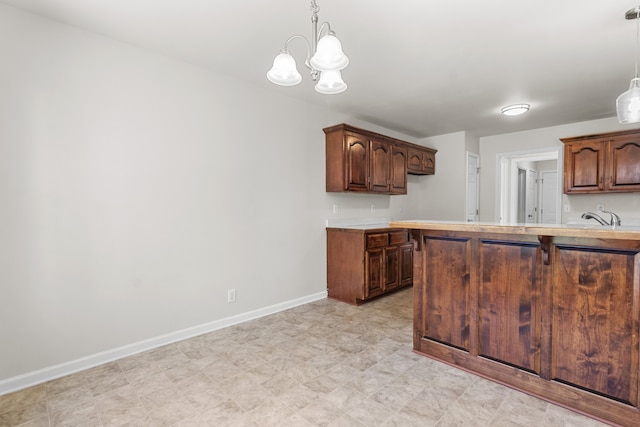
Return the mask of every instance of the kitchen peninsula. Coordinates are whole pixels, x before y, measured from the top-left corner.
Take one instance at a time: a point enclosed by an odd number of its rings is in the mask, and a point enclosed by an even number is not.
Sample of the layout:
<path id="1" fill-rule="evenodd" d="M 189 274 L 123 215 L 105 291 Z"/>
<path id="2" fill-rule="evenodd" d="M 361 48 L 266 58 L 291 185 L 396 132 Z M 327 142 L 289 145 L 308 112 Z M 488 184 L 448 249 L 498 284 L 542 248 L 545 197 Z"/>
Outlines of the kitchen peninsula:
<path id="1" fill-rule="evenodd" d="M 395 221 L 389 227 L 410 229 L 414 245 L 414 351 L 602 420 L 624 426 L 640 426 L 639 396 L 640 344 L 640 228 L 609 228 L 580 225 L 505 225 L 432 221 Z"/>

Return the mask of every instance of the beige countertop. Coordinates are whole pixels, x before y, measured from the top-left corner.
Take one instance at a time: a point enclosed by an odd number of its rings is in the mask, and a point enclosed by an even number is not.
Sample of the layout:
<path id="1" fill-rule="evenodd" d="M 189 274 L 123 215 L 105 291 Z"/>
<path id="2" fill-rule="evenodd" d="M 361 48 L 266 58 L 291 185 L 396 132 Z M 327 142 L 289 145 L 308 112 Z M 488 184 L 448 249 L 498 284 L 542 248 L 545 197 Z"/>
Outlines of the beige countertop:
<path id="1" fill-rule="evenodd" d="M 367 231 L 376 230 L 380 229 L 381 230 L 390 228 L 388 223 L 379 223 L 377 224 L 358 224 L 354 225 L 334 226 L 329 226 L 325 228 L 330 229 L 354 230 L 363 230 Z"/>
<path id="2" fill-rule="evenodd" d="M 475 223 L 452 221 L 418 220 L 390 221 L 389 228 L 402 228 L 432 230 L 492 233 L 502 233 L 534 235 L 611 239 L 640 240 L 640 226 L 619 226 L 613 229 L 609 226 L 603 226 L 587 224 L 521 224 Z"/>

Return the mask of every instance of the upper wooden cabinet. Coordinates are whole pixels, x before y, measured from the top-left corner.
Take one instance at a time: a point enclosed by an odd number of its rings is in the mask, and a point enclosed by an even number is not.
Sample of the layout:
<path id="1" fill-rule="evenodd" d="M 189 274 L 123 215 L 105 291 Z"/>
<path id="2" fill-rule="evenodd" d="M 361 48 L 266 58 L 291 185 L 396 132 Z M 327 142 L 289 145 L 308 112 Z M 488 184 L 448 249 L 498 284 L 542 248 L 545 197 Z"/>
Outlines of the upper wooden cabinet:
<path id="1" fill-rule="evenodd" d="M 407 173 L 424 175 L 435 173 L 435 150 L 420 146 L 345 124 L 342 124 L 323 129 L 326 135 L 326 192 L 367 192 L 383 194 L 407 194 Z"/>
<path id="2" fill-rule="evenodd" d="M 412 147 L 408 149 L 408 157 L 407 170 L 409 174 L 422 175 L 428 175 L 435 174 L 435 150 L 424 147 Z"/>
<path id="3" fill-rule="evenodd" d="M 568 194 L 609 192 L 635 192 L 640 191 L 640 129 L 633 130 L 561 139 L 564 144 L 564 192 Z"/>

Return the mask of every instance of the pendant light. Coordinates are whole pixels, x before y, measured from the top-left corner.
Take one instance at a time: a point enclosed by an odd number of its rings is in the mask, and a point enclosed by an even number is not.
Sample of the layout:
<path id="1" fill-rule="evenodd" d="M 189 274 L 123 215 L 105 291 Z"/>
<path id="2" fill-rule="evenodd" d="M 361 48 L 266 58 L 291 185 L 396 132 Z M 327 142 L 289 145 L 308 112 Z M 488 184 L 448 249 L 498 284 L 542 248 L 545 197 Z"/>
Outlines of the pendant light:
<path id="1" fill-rule="evenodd" d="M 640 50 L 640 5 L 626 12 L 625 17 L 627 20 L 636 19 L 636 49 L 635 72 L 634 78 L 631 80 L 629 90 L 623 93 L 617 98 L 616 103 L 617 116 L 620 123 L 627 124 L 640 122 L 640 78 L 638 78 L 638 58 Z"/>
<path id="2" fill-rule="evenodd" d="M 311 45 L 305 37 L 298 35 L 294 35 L 287 40 L 284 47 L 274 60 L 272 68 L 267 73 L 267 79 L 275 84 L 283 86 L 294 86 L 302 81 L 302 77 L 298 71 L 295 60 L 289 51 L 288 46 L 295 39 L 303 39 L 307 46 L 307 57 L 304 63 L 309 70 L 312 80 L 318 82 L 315 86 L 316 91 L 323 94 L 337 94 L 345 91 L 347 87 L 341 76 L 341 70 L 347 67 L 349 60 L 342 50 L 341 43 L 332 30 L 328 22 L 323 23 L 319 31 L 317 26 L 319 9 L 315 0 L 311 0 L 311 13 L 312 30 Z"/>

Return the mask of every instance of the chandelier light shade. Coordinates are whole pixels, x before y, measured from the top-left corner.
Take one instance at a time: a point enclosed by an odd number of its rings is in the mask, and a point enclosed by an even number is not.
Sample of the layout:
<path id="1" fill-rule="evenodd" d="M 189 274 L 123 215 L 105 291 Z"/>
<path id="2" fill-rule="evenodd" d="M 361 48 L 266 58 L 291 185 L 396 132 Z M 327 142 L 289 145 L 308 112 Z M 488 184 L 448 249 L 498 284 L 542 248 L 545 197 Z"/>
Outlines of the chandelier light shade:
<path id="1" fill-rule="evenodd" d="M 294 86 L 301 82 L 302 78 L 297 69 L 295 59 L 287 52 L 282 52 L 274 58 L 273 66 L 267 74 L 268 80 L 276 84 L 283 86 Z"/>
<path id="2" fill-rule="evenodd" d="M 309 70 L 312 80 L 318 82 L 315 86 L 316 91 L 323 94 L 337 94 L 345 91 L 348 87 L 342 79 L 340 71 L 347 67 L 349 60 L 343 51 L 341 43 L 332 30 L 328 22 L 323 23 L 318 31 L 318 7 L 315 0 L 311 0 L 311 13 L 312 31 L 311 44 L 305 37 L 298 35 L 291 36 L 286 42 L 284 47 L 274 60 L 272 68 L 267 73 L 267 79 L 275 84 L 283 86 L 293 86 L 299 84 L 303 79 L 297 69 L 295 60 L 291 55 L 288 48 L 289 44 L 295 39 L 303 39 L 307 46 L 307 57 L 304 63 Z"/>
<path id="3" fill-rule="evenodd" d="M 347 88 L 346 83 L 342 79 L 340 70 L 329 70 L 327 71 L 322 71 L 318 82 L 315 87 L 316 91 L 323 94 L 336 94 L 344 92 Z"/>
<path id="4" fill-rule="evenodd" d="M 344 69 L 348 65 L 349 61 L 346 55 L 343 53 L 341 44 L 338 38 L 331 34 L 328 34 L 321 38 L 318 43 L 316 52 L 310 60 L 311 66 L 317 70 L 322 71 L 338 71 Z"/>
<path id="5" fill-rule="evenodd" d="M 620 95 L 616 101 L 616 108 L 618 120 L 622 124 L 630 124 L 640 122 L 640 80 L 638 77 L 638 59 L 640 48 L 640 5 L 626 12 L 625 17 L 627 20 L 636 19 L 636 48 L 635 75 L 631 82 L 628 90 Z"/>

